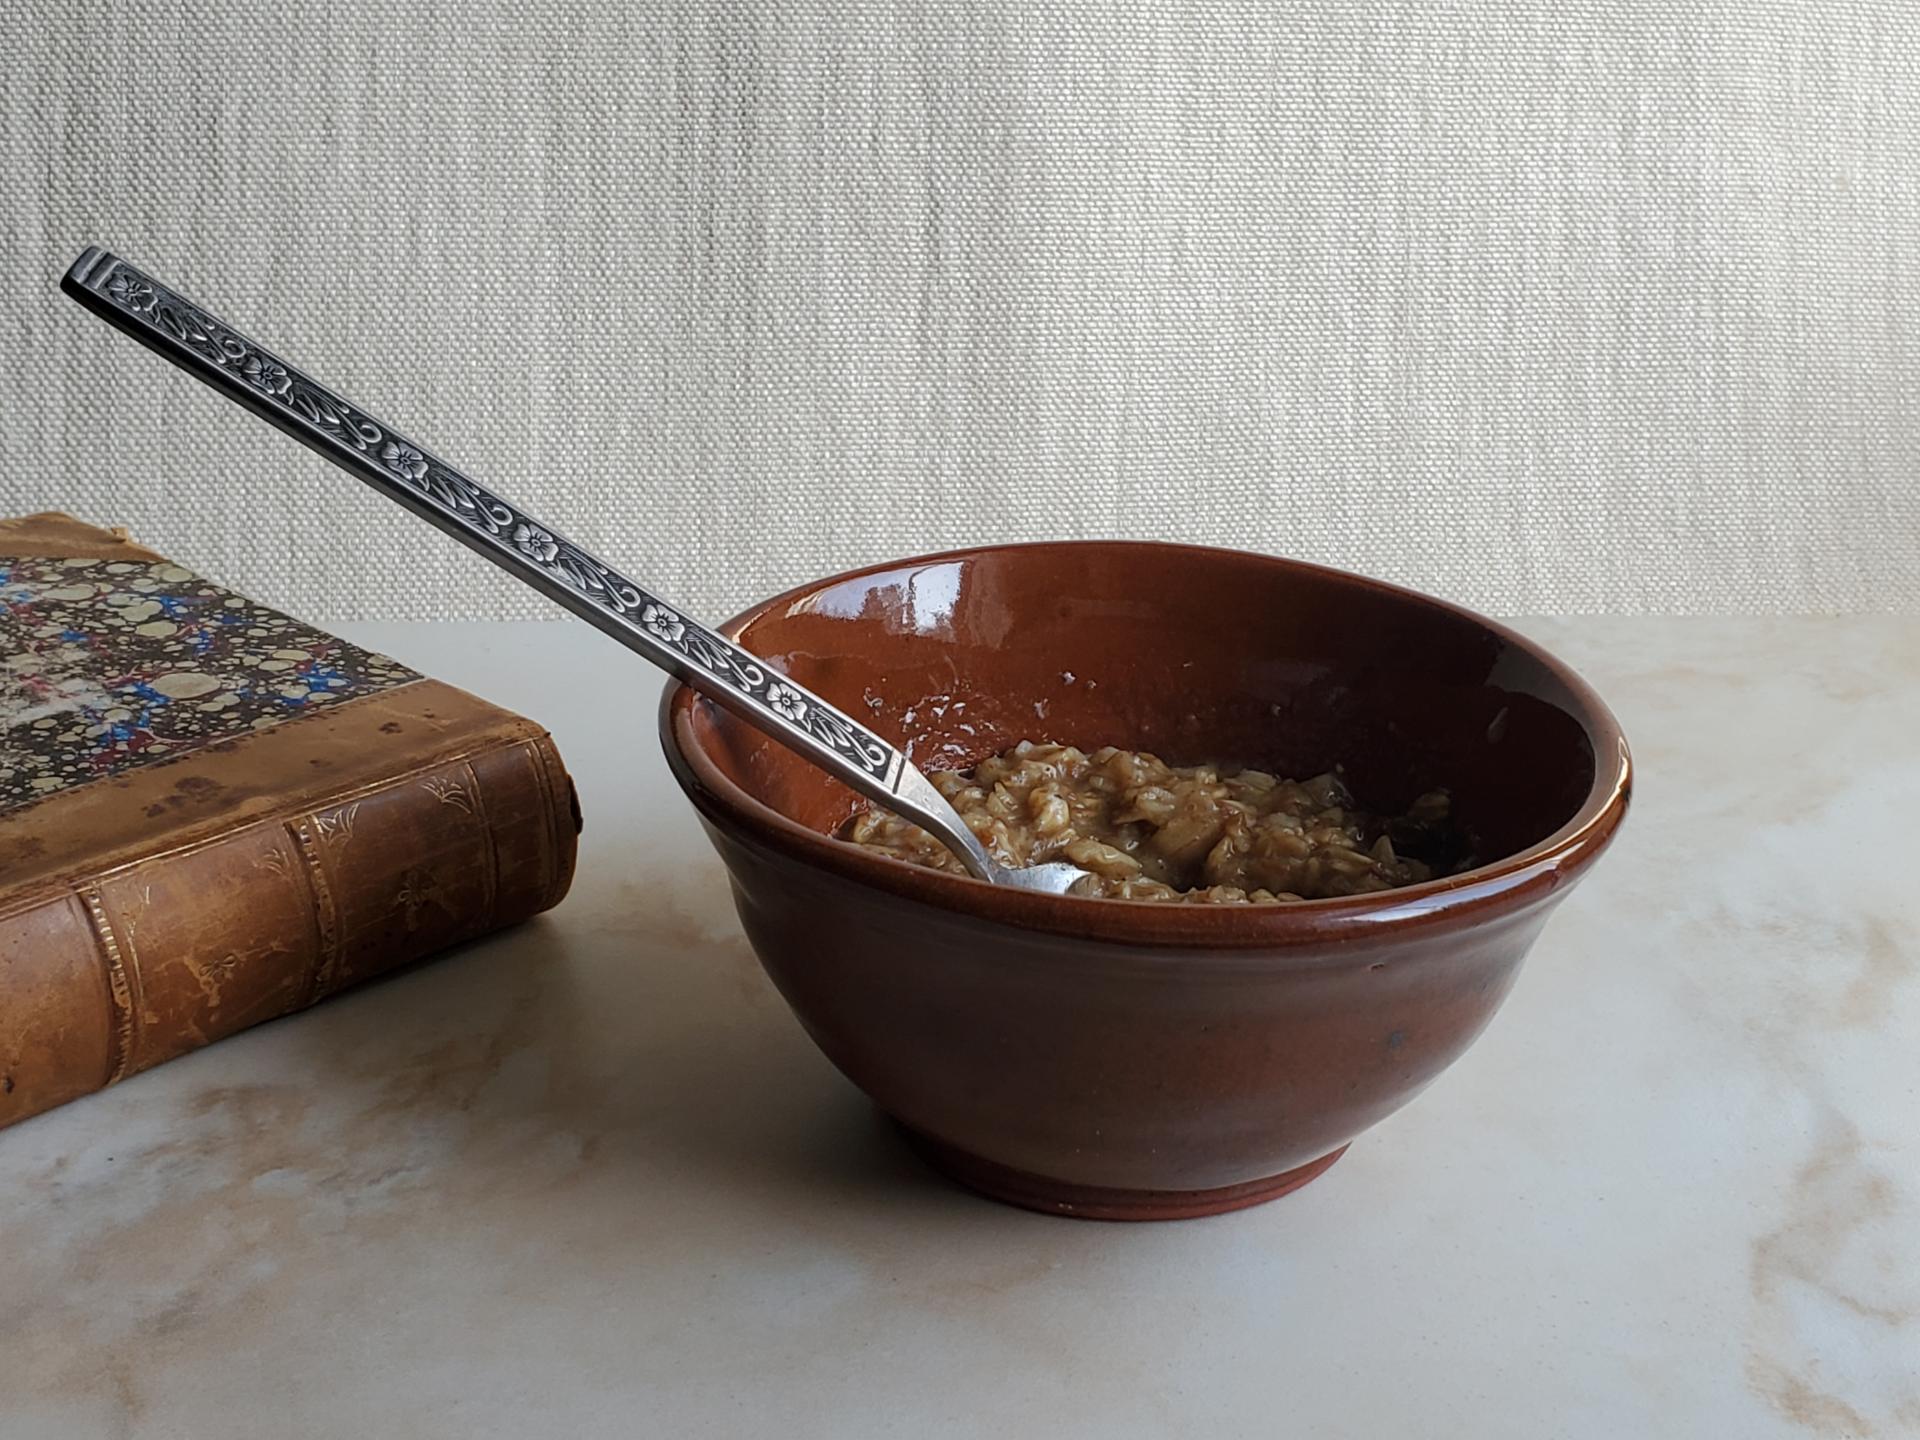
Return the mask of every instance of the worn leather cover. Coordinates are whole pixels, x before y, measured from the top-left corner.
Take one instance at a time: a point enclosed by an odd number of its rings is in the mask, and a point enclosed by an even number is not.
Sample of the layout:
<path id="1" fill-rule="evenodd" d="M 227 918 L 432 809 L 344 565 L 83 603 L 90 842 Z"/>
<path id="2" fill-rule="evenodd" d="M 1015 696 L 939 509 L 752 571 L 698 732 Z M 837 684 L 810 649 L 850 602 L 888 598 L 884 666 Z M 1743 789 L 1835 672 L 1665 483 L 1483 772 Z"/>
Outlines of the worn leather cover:
<path id="1" fill-rule="evenodd" d="M 0 691 L 0 1126 L 23 1118 L 451 945 L 524 919 L 559 902 L 571 882 L 579 817 L 570 782 L 548 734 L 531 722 L 231 595 L 117 536 L 56 515 L 0 523 L 0 633 L 9 641 Z M 74 584 L 48 585 L 47 555 L 57 557 Z M 248 665 L 275 663 L 265 686 L 248 681 Z M 118 618 L 101 628 L 86 618 L 104 604 Z"/>

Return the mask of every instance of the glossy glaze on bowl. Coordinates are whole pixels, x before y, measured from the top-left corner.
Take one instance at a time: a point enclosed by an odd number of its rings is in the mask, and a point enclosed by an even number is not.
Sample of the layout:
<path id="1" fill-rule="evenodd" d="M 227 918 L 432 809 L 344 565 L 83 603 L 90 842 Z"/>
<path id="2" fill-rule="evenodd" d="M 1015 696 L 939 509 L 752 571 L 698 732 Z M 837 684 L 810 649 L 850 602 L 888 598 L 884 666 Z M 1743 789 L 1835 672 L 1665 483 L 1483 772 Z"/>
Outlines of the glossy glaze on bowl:
<path id="1" fill-rule="evenodd" d="M 1466 874 L 1379 895 L 1274 906 L 1172 906 L 1031 894 L 903 864 L 829 838 L 859 802 L 845 788 L 690 692 L 671 687 L 661 710 L 665 750 L 732 876 L 744 928 L 768 972 L 822 1050 L 961 1180 L 1017 1203 L 1074 1214 L 1146 1217 L 1206 1213 L 1283 1193 L 1440 1073 L 1492 1017 L 1549 910 L 1609 840 L 1626 809 L 1630 762 L 1617 726 L 1597 697 L 1565 667 L 1514 633 L 1445 603 L 1333 571 L 1235 552 L 1117 541 L 989 548 L 890 564 L 805 586 L 755 608 L 726 628 L 746 645 L 902 743 L 921 768 L 963 766 L 1027 737 L 1153 749 L 1172 762 L 1221 761 L 1309 775 L 1342 761 L 1363 804 L 1390 810 L 1441 784 L 1494 861 Z"/>

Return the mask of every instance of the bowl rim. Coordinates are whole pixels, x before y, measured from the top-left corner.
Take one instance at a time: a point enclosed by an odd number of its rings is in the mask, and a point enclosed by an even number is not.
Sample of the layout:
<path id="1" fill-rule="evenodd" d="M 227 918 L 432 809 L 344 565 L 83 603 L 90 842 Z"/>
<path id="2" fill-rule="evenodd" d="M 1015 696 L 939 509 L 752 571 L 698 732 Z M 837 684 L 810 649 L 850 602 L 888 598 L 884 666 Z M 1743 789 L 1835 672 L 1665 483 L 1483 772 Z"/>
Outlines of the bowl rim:
<path id="1" fill-rule="evenodd" d="M 1415 590 L 1333 567 L 1226 547 L 1143 540 L 1079 539 L 980 545 L 873 563 L 793 586 L 738 613 L 717 629 L 730 639 L 769 612 L 833 585 L 916 566 L 1030 550 L 1174 550 L 1198 556 L 1224 556 L 1309 575 L 1441 611 L 1490 631 L 1546 668 L 1566 690 L 1593 743 L 1596 773 L 1584 802 L 1560 828 L 1529 847 L 1469 871 L 1393 890 L 1272 905 L 1198 905 L 1057 895 L 1006 887 L 897 860 L 814 831 L 752 796 L 724 775 L 699 743 L 690 721 L 699 694 L 675 679 L 666 685 L 659 711 L 660 740 L 671 772 L 705 820 L 748 849 L 783 855 L 872 890 L 1021 929 L 1146 947 L 1282 948 L 1410 930 L 1452 929 L 1544 902 L 1581 877 L 1614 836 L 1631 798 L 1633 765 L 1625 737 L 1610 709 L 1572 667 L 1524 635 L 1471 609 Z"/>

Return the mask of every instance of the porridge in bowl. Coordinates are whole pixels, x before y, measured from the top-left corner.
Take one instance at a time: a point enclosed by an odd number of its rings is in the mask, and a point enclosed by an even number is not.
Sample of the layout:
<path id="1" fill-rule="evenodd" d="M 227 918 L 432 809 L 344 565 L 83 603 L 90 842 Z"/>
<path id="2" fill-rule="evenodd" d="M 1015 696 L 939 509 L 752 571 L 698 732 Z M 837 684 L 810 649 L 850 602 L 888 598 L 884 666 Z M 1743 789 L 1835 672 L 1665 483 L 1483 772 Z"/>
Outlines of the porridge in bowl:
<path id="1" fill-rule="evenodd" d="M 1107 747 L 1088 753 L 1072 746 L 1024 741 L 964 772 L 940 771 L 928 776 L 997 859 L 1011 867 L 1064 859 L 1090 872 L 1070 893 L 1098 898 L 1216 903 L 1281 903 L 1386 890 L 1457 872 L 1470 864 L 1464 833 L 1452 822 L 1448 791 L 1422 794 L 1401 816 L 1383 817 L 1359 810 L 1337 771 L 1298 782 L 1255 769 L 1205 765 L 1173 768 L 1152 754 Z M 919 827 L 883 811 L 867 811 L 853 817 L 841 832 L 843 839 L 912 863 L 965 874 L 957 856 Z"/>

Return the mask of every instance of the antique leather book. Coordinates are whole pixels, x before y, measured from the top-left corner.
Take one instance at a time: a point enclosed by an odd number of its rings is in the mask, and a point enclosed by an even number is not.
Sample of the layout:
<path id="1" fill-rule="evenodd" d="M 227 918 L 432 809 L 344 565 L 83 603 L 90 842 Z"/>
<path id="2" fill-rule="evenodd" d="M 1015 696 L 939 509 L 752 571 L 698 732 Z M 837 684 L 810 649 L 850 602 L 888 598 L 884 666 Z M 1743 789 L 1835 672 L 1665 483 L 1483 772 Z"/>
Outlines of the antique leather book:
<path id="1" fill-rule="evenodd" d="M 0 523 L 0 1125 L 9 1124 L 441 949 L 532 916 L 561 900 L 572 878 L 578 815 L 570 781 L 549 737 L 540 726 L 229 592 L 111 532 L 46 514 Z"/>

